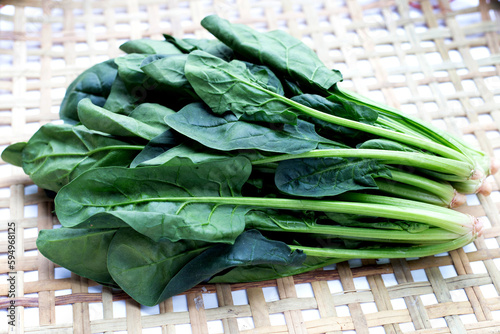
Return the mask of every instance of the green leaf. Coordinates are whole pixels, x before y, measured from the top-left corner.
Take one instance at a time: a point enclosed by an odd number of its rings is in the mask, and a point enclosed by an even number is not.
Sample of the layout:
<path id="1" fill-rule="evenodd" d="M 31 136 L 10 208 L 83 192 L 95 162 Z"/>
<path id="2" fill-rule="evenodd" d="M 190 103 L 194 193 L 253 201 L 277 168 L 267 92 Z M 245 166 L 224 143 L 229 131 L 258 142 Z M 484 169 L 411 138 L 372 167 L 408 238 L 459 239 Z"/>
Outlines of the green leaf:
<path id="1" fill-rule="evenodd" d="M 168 41 L 187 54 L 195 50 L 199 50 L 204 51 L 222 59 L 227 60 L 232 59 L 233 55 L 233 50 L 218 40 L 216 39 L 190 38 L 183 38 L 185 39 L 176 38 L 170 35 L 164 34 L 164 38 Z"/>
<path id="2" fill-rule="evenodd" d="M 176 113 L 166 116 L 165 121 L 170 127 L 182 134 L 210 148 L 224 151 L 254 149 L 271 152 L 286 153 L 301 153 L 315 149 L 320 142 L 329 142 L 315 133 L 313 125 L 301 120 L 295 125 L 286 125 L 282 128 L 275 126 L 268 127 L 255 123 L 239 120 L 233 114 L 227 113 L 221 116 L 214 115 L 204 103 L 191 103 Z"/>
<path id="3" fill-rule="evenodd" d="M 196 92 L 207 105 L 217 114 L 223 114 L 230 110 L 239 118 L 246 120 L 261 121 L 276 123 L 296 123 L 297 116 L 287 104 L 273 96 L 283 92 L 270 84 L 269 80 L 262 81 L 262 73 L 255 75 L 249 70 L 244 62 L 234 60 L 228 63 L 203 51 L 193 51 L 188 56 L 185 68 L 186 77 Z"/>
<path id="4" fill-rule="evenodd" d="M 188 241 L 171 242 L 167 240 L 155 242 L 129 229 L 121 229 L 117 233 L 111 244 L 108 257 L 108 265 L 110 273 L 123 290 L 141 304 L 151 306 L 185 291 L 227 269 L 241 266 L 250 267 L 263 264 L 287 266 L 297 266 L 304 261 L 305 255 L 301 252 L 292 252 L 287 245 L 279 241 L 267 240 L 257 230 L 246 231 L 239 236 L 233 245 L 208 245 L 203 243 Z"/>
<path id="5" fill-rule="evenodd" d="M 150 239 L 129 228 L 122 228 L 117 231 L 110 245 L 107 260 L 109 272 L 118 285 L 130 296 L 143 305 L 154 306 L 163 300 L 162 295 L 168 282 L 193 258 L 207 248 L 206 243 L 189 240 L 174 242 L 164 239 L 157 242 Z"/>
<path id="6" fill-rule="evenodd" d="M 69 270 L 78 275 L 95 281 L 103 285 L 116 286 L 115 282 L 109 273 L 107 267 L 107 258 L 109 246 L 116 232 L 114 229 L 69 229 L 64 227 L 59 229 L 41 230 L 36 242 L 39 252 L 51 261 Z"/>
<path id="7" fill-rule="evenodd" d="M 360 144 L 357 148 L 362 149 L 371 149 L 388 150 L 395 151 L 410 152 L 414 152 L 423 153 L 423 151 L 413 147 L 408 146 L 398 142 L 386 139 L 376 138 L 378 139 L 374 139 L 368 140 Z"/>
<path id="8" fill-rule="evenodd" d="M 237 53 L 242 55 L 252 62 L 269 66 L 273 70 L 284 76 L 294 78 L 307 92 L 321 92 L 329 90 L 335 84 L 343 79 L 339 71 L 328 69 L 317 56 L 313 50 L 299 40 L 293 37 L 284 31 L 278 30 L 261 33 L 243 24 L 233 24 L 215 15 L 211 15 L 204 18 L 201 22 L 202 26 L 210 32 L 218 39 L 230 47 Z"/>
<path id="9" fill-rule="evenodd" d="M 112 84 L 117 76 L 117 66 L 114 59 L 111 59 L 95 65 L 86 70 L 82 73 L 70 84 L 62 101 L 59 113 L 61 119 L 66 120 L 78 121 L 77 108 L 79 101 L 85 98 L 90 98 L 93 103 L 99 106 L 104 106 L 111 91 Z"/>
<path id="10" fill-rule="evenodd" d="M 180 99 L 189 99 L 190 102 L 199 100 L 199 98 L 194 91 L 187 79 L 184 72 L 184 67 L 187 60 L 187 55 L 183 54 L 178 55 L 162 56 L 151 56 L 145 59 L 144 60 L 141 65 L 141 70 L 154 80 L 170 91 L 170 93 L 176 93 Z"/>
<path id="11" fill-rule="evenodd" d="M 230 243 L 244 230 L 244 214 L 248 209 L 243 206 L 217 203 L 204 198 L 211 197 L 234 197 L 241 196 L 241 188 L 248 178 L 251 170 L 251 165 L 248 159 L 241 157 L 196 164 L 187 159 L 177 158 L 164 165 L 151 167 L 133 168 L 105 168 L 95 169 L 83 174 L 61 190 L 55 198 L 56 213 L 62 225 L 68 227 L 81 226 L 88 227 L 89 219 L 95 215 L 110 216 L 121 220 L 139 232 L 156 241 L 165 238 L 174 241 L 185 239 Z"/>
<path id="12" fill-rule="evenodd" d="M 15 166 L 22 167 L 22 152 L 25 147 L 28 144 L 25 142 L 19 142 L 10 145 L 2 151 L 1 158 L 2 160 Z"/>
<path id="13" fill-rule="evenodd" d="M 135 53 L 142 54 L 178 54 L 183 53 L 177 48 L 173 44 L 163 40 L 138 39 L 128 41 L 120 45 L 120 49 L 125 52 L 129 54 Z"/>
<path id="14" fill-rule="evenodd" d="M 130 168 L 142 167 L 150 165 L 151 166 L 160 165 L 166 163 L 169 159 L 162 161 L 160 157 L 167 152 L 180 143 L 180 139 L 178 134 L 170 129 L 166 131 L 150 140 L 144 148 L 134 159 L 130 164 Z"/>
<path id="15" fill-rule="evenodd" d="M 30 139 L 23 150 L 22 154 L 24 171 L 39 187 L 53 191 L 57 191 L 86 170 L 100 166 L 126 166 L 130 163 L 141 148 L 132 146 L 125 142 L 110 137 L 102 133 L 89 130 L 82 125 L 56 124 L 49 123 L 42 126 Z"/>
<path id="16" fill-rule="evenodd" d="M 114 113 L 101 107 L 96 106 L 88 99 L 82 99 L 78 106 L 78 111 L 79 117 L 83 125 L 89 129 L 120 137 L 137 137 L 150 140 L 166 131 L 168 127 L 165 123 L 161 121 L 165 116 L 176 112 L 170 109 L 157 104 L 142 104 L 139 106 L 127 116 Z"/>
<path id="17" fill-rule="evenodd" d="M 286 244 L 280 241 L 266 239 L 258 230 L 248 230 L 241 234 L 232 245 L 217 245 L 208 249 L 187 263 L 172 279 L 167 286 L 161 297 L 162 300 L 185 291 L 199 283 L 209 279 L 215 275 L 229 269 L 237 267 L 242 267 L 250 269 L 260 265 L 291 267 L 293 268 L 302 264 L 307 257 L 301 252 L 292 252 Z"/>
<path id="18" fill-rule="evenodd" d="M 390 176 L 390 172 L 385 165 L 373 159 L 345 158 L 307 158 L 305 159 L 293 159 L 280 162 L 276 170 L 275 179 L 276 185 L 279 190 L 291 195 L 312 197 L 333 196 L 341 194 L 348 191 L 367 189 L 377 189 L 377 185 L 373 178 L 380 175 Z"/>

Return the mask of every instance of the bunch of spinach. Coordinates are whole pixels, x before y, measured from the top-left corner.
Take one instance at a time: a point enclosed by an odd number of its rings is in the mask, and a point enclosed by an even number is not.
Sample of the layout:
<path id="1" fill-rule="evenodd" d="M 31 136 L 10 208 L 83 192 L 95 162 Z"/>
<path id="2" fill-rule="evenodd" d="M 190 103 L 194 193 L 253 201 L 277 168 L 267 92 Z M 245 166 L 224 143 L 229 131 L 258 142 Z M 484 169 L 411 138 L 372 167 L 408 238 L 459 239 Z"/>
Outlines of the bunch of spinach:
<path id="1" fill-rule="evenodd" d="M 417 119 L 341 88 L 341 72 L 328 69 L 308 46 L 282 31 L 260 33 L 244 25 L 232 24 L 216 16 L 208 16 L 201 23 L 216 39 L 180 39 L 165 35 L 165 41 L 143 40 L 128 41 L 120 47 L 126 55 L 93 66 L 76 78 L 68 89 L 59 113 L 64 124 L 46 124 L 25 143 L 14 143 L 2 152 L 2 159 L 22 168 L 39 187 L 57 193 L 53 204 L 62 228 L 41 231 L 36 243 L 42 255 L 78 274 L 105 285 L 121 288 L 141 304 L 152 305 L 203 282 L 244 282 L 277 278 L 317 269 L 336 262 L 357 258 L 398 258 L 427 256 L 455 249 L 472 242 L 481 231 L 477 219 L 449 208 L 462 204 L 465 193 L 476 192 L 491 169 L 485 154 Z"/>

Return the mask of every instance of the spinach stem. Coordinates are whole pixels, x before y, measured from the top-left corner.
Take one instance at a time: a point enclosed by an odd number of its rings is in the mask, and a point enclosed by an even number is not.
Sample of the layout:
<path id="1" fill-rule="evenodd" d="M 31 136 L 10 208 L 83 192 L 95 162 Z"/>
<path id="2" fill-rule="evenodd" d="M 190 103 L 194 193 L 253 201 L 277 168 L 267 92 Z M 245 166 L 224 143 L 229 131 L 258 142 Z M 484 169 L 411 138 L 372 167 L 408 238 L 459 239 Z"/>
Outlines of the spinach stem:
<path id="1" fill-rule="evenodd" d="M 338 258 L 347 258 L 351 259 L 358 258 L 369 259 L 392 258 L 399 258 L 422 257 L 430 256 L 446 252 L 463 247 L 470 243 L 476 238 L 476 234 L 473 232 L 469 232 L 455 239 L 441 243 L 426 245 L 417 245 L 406 247 L 394 247 L 366 249 L 352 249 L 330 248 L 321 248 L 292 245 L 287 245 L 293 250 L 302 250 L 307 256 L 316 256 Z"/>
<path id="2" fill-rule="evenodd" d="M 258 226 L 259 230 L 277 231 L 282 232 L 301 233 L 320 234 L 329 235 L 333 237 L 342 237 L 357 240 L 363 240 L 391 242 L 405 242 L 422 244 L 423 243 L 433 243 L 456 239 L 462 235 L 439 228 L 432 228 L 419 232 L 410 232 L 402 230 L 397 230 L 357 227 L 352 227 L 321 224 L 307 224 L 307 227 L 288 226 L 275 221 L 278 228 L 269 228 Z"/>
<path id="3" fill-rule="evenodd" d="M 422 168 L 446 174 L 452 174 L 467 179 L 473 175 L 473 168 L 469 163 L 415 152 L 407 152 L 386 150 L 368 149 L 321 149 L 298 154 L 283 154 L 255 160 L 251 163 L 255 165 L 292 159 L 307 158 L 345 157 L 371 158 L 383 160 L 385 164 L 395 164 L 411 166 L 418 168 Z"/>
<path id="4" fill-rule="evenodd" d="M 395 205 L 388 201 L 385 203 L 378 203 L 320 200 L 304 199 L 274 198 L 250 197 L 224 197 L 209 196 L 205 197 L 162 197 L 124 201 L 120 203 L 115 203 L 113 207 L 139 204 L 149 202 L 184 202 L 179 210 L 188 205 L 195 203 L 209 203 L 217 205 L 236 205 L 278 209 L 297 210 L 315 211 L 362 215 L 380 217 L 391 219 L 405 220 L 427 224 L 431 226 L 439 227 L 452 232 L 462 234 L 469 232 L 474 228 L 475 221 L 471 216 L 449 209 L 437 206 L 410 200 L 394 199 L 399 205 Z M 110 207 L 106 204 L 92 204 L 83 206 L 102 207 Z M 379 196 L 384 198 L 387 196 Z"/>

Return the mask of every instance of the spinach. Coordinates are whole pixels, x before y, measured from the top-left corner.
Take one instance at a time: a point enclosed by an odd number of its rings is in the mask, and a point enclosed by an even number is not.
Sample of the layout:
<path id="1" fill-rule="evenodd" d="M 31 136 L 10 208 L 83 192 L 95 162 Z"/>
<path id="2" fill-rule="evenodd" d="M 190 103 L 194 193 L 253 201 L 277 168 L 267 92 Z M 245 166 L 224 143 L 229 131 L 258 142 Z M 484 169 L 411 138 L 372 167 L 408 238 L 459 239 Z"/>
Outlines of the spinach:
<path id="1" fill-rule="evenodd" d="M 171 43 L 164 41 L 148 39 L 139 39 L 137 40 L 131 40 L 124 43 L 120 45 L 120 49 L 125 52 L 129 54 L 135 53 L 138 54 L 178 54 L 183 53 Z"/>
<path id="2" fill-rule="evenodd" d="M 64 227 L 100 226 L 88 220 L 94 216 L 99 216 L 100 221 L 120 220 L 134 229 L 156 241 L 166 237 L 172 241 L 187 239 L 214 242 L 232 243 L 244 229 L 244 215 L 247 207 L 231 204 L 211 203 L 203 198 L 219 198 L 239 196 L 242 186 L 250 174 L 251 166 L 248 158 L 236 157 L 231 159 L 211 161 L 201 164 L 194 164 L 187 159 L 178 158 L 160 166 L 137 168 L 105 168 L 90 170 L 74 180 L 66 187 L 60 190 L 55 199 L 57 216 Z M 142 180 L 139 182 L 131 182 L 131 180 Z"/>
<path id="3" fill-rule="evenodd" d="M 117 76 L 118 69 L 114 59 L 111 59 L 97 64 L 91 67 L 79 75 L 69 86 L 61 103 L 59 114 L 61 119 L 68 121 L 78 121 L 77 108 L 79 101 L 85 98 L 90 98 L 93 103 L 99 106 L 104 106 L 111 91 L 111 88 Z"/>
<path id="4" fill-rule="evenodd" d="M 86 170 L 99 167 L 110 166 L 128 166 L 143 147 L 139 145 L 133 145 L 99 132 L 89 130 L 81 125 L 57 124 L 48 123 L 42 126 L 30 139 L 22 150 L 22 166 L 25 173 L 40 187 L 48 190 L 57 191 Z"/>
<path id="5" fill-rule="evenodd" d="M 165 41 L 144 39 L 126 42 L 120 48 L 128 54 L 96 65 L 78 76 L 68 88 L 60 112 L 63 124 L 45 123 L 27 142 L 13 143 L 2 152 L 3 161 L 22 167 L 35 184 L 54 196 L 55 212 L 62 228 L 40 231 L 36 244 L 42 254 L 55 263 L 99 283 L 121 289 L 143 305 L 155 305 L 200 283 L 242 282 L 274 279 L 318 269 L 330 264 L 355 258 L 400 258 L 425 256 L 453 250 L 471 242 L 482 232 L 476 218 L 450 208 L 466 201 L 463 193 L 488 192 L 479 186 L 492 169 L 486 162 L 486 155 L 444 132 L 410 116 L 341 88 L 342 74 L 327 68 L 307 45 L 281 31 L 261 33 L 243 25 L 235 24 L 211 15 L 201 22 L 217 39 L 176 38 L 165 34 Z"/>
<path id="6" fill-rule="evenodd" d="M 218 39 L 227 45 L 237 53 L 242 55 L 250 61 L 265 65 L 285 76 L 297 81 L 305 91 L 313 92 L 329 90 L 333 85 L 342 80 L 342 76 L 339 71 L 328 69 L 312 50 L 299 40 L 280 30 L 273 31 L 265 33 L 260 33 L 245 25 L 231 24 L 227 21 L 215 15 L 211 15 L 204 18 L 201 22 L 202 26 L 210 32 Z"/>
<path id="7" fill-rule="evenodd" d="M 81 121 L 88 129 L 107 133 L 119 137 L 138 137 L 149 141 L 166 131 L 168 128 L 161 120 L 168 114 L 175 113 L 171 109 L 155 104 L 141 104 L 131 112 L 128 116 L 116 114 L 101 107 L 96 106 L 88 99 L 82 99 L 78 106 L 78 114 Z"/>
<path id="8" fill-rule="evenodd" d="M 118 231 L 114 229 L 79 229 L 57 228 L 59 229 L 41 230 L 37 239 L 37 248 L 44 256 L 53 262 L 79 275 L 90 279 L 104 285 L 118 287 L 109 272 L 107 266 L 108 248 L 116 233 Z M 81 259 L 75 262 L 75 258 Z"/>
<path id="9" fill-rule="evenodd" d="M 335 196 L 348 191 L 353 191 L 367 189 L 378 189 L 374 177 L 384 175 L 390 178 L 390 171 L 386 166 L 373 159 L 345 158 L 338 158 L 313 158 L 286 160 L 279 163 L 276 170 L 275 179 L 276 184 L 279 190 L 290 195 L 312 197 Z"/>

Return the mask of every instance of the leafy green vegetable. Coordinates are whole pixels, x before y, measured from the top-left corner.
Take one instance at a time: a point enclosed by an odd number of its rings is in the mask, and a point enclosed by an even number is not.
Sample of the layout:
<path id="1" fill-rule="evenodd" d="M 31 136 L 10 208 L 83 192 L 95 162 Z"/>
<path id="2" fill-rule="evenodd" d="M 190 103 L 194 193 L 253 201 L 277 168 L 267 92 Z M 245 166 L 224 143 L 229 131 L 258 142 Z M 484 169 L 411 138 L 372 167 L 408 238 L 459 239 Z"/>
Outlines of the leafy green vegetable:
<path id="1" fill-rule="evenodd" d="M 172 44 L 166 41 L 147 39 L 140 39 L 138 40 L 131 40 L 124 43 L 120 45 L 120 49 L 125 52 L 129 54 L 135 53 L 142 54 L 178 54 L 182 53 L 179 49 Z"/>
<path id="2" fill-rule="evenodd" d="M 155 104 L 142 104 L 132 111 L 128 116 L 116 114 L 101 107 L 96 106 L 88 99 L 82 99 L 78 106 L 78 115 L 83 125 L 92 130 L 103 132 L 120 137 L 136 137 L 150 140 L 168 130 L 168 126 L 160 121 L 167 115 L 174 113 L 171 109 Z"/>
<path id="3" fill-rule="evenodd" d="M 90 279 L 104 285 L 117 286 L 108 271 L 107 263 L 108 249 L 111 242 L 116 232 L 114 229 L 78 229 L 58 228 L 60 229 L 41 230 L 37 239 L 37 247 L 44 256 L 59 265 L 79 275 Z M 81 259 L 76 262 L 75 259 Z"/>
<path id="4" fill-rule="evenodd" d="M 10 145 L 4 150 L 2 151 L 1 158 L 6 162 L 15 166 L 22 167 L 22 152 L 25 147 L 28 144 L 25 142 L 19 142 Z"/>
<path id="5" fill-rule="evenodd" d="M 42 126 L 30 139 L 22 151 L 23 167 L 24 171 L 39 187 L 50 190 L 57 191 L 86 170 L 93 168 L 108 166 L 128 166 L 143 147 L 127 143 L 99 132 L 91 131 L 81 125 L 57 124 L 48 123 Z"/>
<path id="6" fill-rule="evenodd" d="M 202 26 L 210 32 L 218 39 L 227 45 L 236 52 L 244 56 L 250 61 L 268 66 L 274 70 L 279 71 L 281 75 L 288 76 L 299 82 L 300 85 L 310 92 L 329 90 L 333 85 L 342 80 L 342 76 L 339 71 L 328 69 L 311 49 L 299 40 L 280 30 L 273 31 L 265 33 L 260 33 L 245 25 L 231 24 L 227 21 L 215 15 L 211 15 L 204 18 L 201 22 Z"/>
<path id="7" fill-rule="evenodd" d="M 104 106 L 109 95 L 113 84 L 118 72 L 114 59 L 110 59 L 101 63 L 99 63 L 91 67 L 82 73 L 70 84 L 62 101 L 59 113 L 61 119 L 69 121 L 78 121 L 77 108 L 79 101 L 85 98 L 90 98 L 95 105 Z"/>

